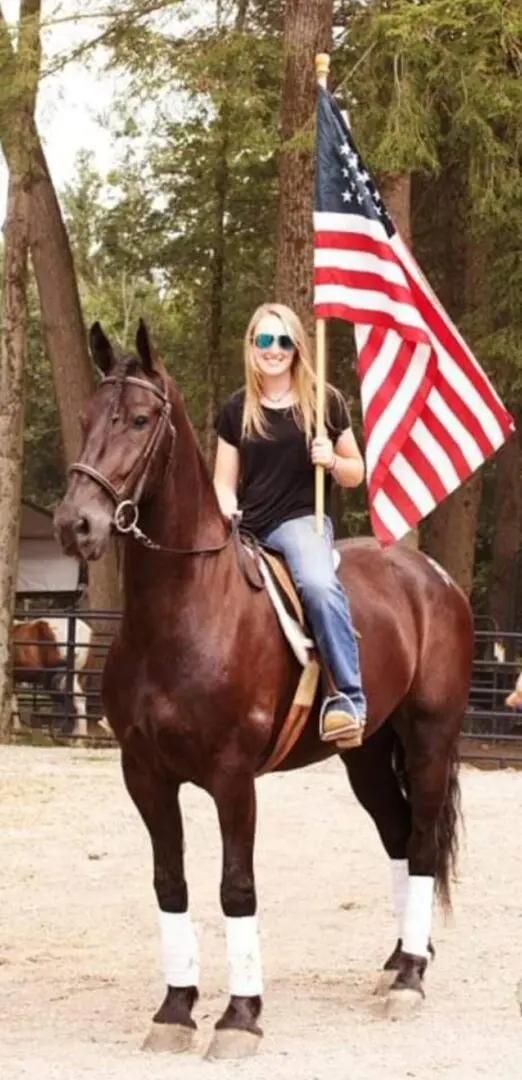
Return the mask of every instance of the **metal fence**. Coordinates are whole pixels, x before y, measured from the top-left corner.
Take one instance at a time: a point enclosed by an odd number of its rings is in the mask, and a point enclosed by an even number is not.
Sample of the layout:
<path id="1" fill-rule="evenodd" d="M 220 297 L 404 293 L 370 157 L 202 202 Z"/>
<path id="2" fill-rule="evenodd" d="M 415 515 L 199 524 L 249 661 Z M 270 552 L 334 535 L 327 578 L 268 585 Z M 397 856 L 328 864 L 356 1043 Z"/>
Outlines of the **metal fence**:
<path id="1" fill-rule="evenodd" d="M 463 727 L 462 749 L 463 757 L 478 764 L 512 765 L 522 767 L 522 713 L 515 712 L 505 705 L 505 698 L 512 690 L 522 667 L 522 632 L 504 632 L 488 626 L 475 629 L 475 651 L 467 710 Z"/>
<path id="2" fill-rule="evenodd" d="M 61 656 L 59 665 L 51 666 L 47 662 L 36 668 L 20 664 L 22 649 L 15 646 L 13 661 L 14 695 L 13 706 L 13 730 L 27 733 L 27 729 L 39 729 L 53 736 L 76 738 L 107 737 L 107 732 L 98 725 L 103 716 L 101 698 L 101 677 L 107 651 L 119 621 L 119 616 L 113 612 L 72 610 L 40 609 L 15 611 L 15 621 L 20 622 L 59 619 L 64 622 L 64 634 L 54 639 Z M 82 647 L 76 627 L 79 620 L 88 624 L 93 631 L 89 647 Z M 37 633 L 24 639 L 23 645 L 31 647 L 45 661 L 45 648 Z"/>
<path id="3" fill-rule="evenodd" d="M 106 655 L 120 616 L 104 611 L 57 611 L 46 608 L 29 612 L 31 620 L 61 617 L 66 621 L 67 632 L 63 640 L 57 641 L 63 656 L 60 666 L 48 669 L 45 680 L 41 672 L 14 667 L 21 730 L 41 729 L 51 734 L 70 737 L 107 738 L 107 731 L 98 723 L 102 719 L 101 676 Z M 512 689 L 522 666 L 522 633 L 501 632 L 487 623 L 475 631 L 475 653 L 468 705 L 463 728 L 463 746 L 465 756 L 487 757 L 489 744 L 493 757 L 498 756 L 498 744 L 503 743 L 505 757 L 522 761 L 522 714 L 515 713 L 505 705 L 505 697 Z M 84 620 L 94 629 L 86 663 L 81 665 L 76 661 L 76 619 Z M 78 710 L 78 699 L 85 698 L 86 723 L 78 725 L 78 712 L 71 712 L 70 703 Z M 16 613 L 16 619 L 27 619 L 28 611 L 21 611 Z"/>

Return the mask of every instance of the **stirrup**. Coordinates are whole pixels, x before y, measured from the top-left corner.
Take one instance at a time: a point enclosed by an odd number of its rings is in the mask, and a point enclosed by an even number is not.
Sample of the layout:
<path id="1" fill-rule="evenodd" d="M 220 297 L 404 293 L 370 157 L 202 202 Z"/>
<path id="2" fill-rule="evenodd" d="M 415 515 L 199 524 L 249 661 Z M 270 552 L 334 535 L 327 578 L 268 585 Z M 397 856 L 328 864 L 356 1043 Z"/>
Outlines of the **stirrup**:
<path id="1" fill-rule="evenodd" d="M 340 749 L 350 749 L 362 745 L 365 723 L 365 719 L 357 716 L 353 704 L 345 694 L 336 694 L 325 699 L 321 709 L 319 723 L 319 732 L 321 740 L 325 742 L 335 742 Z"/>

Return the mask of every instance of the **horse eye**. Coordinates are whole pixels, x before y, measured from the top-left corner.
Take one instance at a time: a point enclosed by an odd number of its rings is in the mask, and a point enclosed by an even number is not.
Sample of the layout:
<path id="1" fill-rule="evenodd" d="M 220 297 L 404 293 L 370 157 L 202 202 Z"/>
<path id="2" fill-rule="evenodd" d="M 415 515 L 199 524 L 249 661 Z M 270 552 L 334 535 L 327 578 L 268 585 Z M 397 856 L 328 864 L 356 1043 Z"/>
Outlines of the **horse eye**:
<path id="1" fill-rule="evenodd" d="M 141 428 L 145 426 L 148 422 L 148 416 L 144 414 L 136 415 L 132 420 L 132 426 L 136 428 Z"/>

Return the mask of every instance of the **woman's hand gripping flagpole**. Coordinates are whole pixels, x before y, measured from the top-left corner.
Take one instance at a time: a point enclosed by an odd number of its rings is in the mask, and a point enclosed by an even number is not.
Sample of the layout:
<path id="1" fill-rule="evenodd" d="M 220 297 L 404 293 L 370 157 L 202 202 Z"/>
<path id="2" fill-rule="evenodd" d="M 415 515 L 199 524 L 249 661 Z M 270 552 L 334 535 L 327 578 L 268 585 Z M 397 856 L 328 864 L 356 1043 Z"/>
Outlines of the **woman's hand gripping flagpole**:
<path id="1" fill-rule="evenodd" d="M 326 358 L 326 324 L 324 319 L 317 319 L 315 330 L 316 368 L 316 434 L 321 437 L 325 435 Z M 323 466 L 317 465 L 315 469 L 315 524 L 317 533 L 321 535 L 324 533 L 324 507 L 325 471 Z M 330 62 L 329 54 L 316 54 L 315 60 L 317 83 L 326 89 Z"/>

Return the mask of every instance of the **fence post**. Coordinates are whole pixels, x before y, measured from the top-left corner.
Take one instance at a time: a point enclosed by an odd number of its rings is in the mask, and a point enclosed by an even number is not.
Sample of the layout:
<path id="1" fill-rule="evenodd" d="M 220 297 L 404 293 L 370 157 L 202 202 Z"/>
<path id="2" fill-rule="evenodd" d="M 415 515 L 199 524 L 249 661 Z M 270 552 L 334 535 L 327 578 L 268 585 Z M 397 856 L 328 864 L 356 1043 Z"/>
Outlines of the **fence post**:
<path id="1" fill-rule="evenodd" d="M 75 658 L 75 641 L 76 637 L 75 630 L 76 615 L 71 613 L 67 617 L 66 667 L 66 718 L 68 723 L 71 718 L 73 721 L 73 732 L 76 727 L 76 702 L 74 696 Z M 73 716 L 69 717 L 69 707 L 68 702 L 72 700 L 74 709 Z"/>

